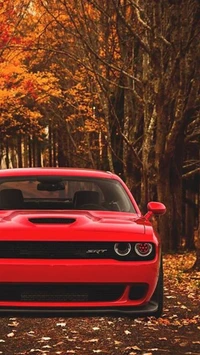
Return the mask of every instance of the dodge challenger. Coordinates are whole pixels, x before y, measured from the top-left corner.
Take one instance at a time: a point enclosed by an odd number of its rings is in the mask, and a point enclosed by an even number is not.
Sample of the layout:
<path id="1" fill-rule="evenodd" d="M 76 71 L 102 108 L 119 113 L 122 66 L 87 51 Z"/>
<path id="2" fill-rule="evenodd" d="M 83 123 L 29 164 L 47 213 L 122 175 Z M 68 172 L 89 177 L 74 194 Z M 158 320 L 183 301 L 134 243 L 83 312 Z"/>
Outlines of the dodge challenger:
<path id="1" fill-rule="evenodd" d="M 108 313 L 129 315 L 134 317 L 161 316 L 163 305 L 163 275 L 161 243 L 158 233 L 154 229 L 151 222 L 151 215 L 163 215 L 167 208 L 160 202 L 150 201 L 147 206 L 146 214 L 142 214 L 134 198 L 126 185 L 121 178 L 113 173 L 86 169 L 64 168 L 17 168 L 0 170 L 0 314 L 11 314 L 19 312 L 34 314 Z"/>

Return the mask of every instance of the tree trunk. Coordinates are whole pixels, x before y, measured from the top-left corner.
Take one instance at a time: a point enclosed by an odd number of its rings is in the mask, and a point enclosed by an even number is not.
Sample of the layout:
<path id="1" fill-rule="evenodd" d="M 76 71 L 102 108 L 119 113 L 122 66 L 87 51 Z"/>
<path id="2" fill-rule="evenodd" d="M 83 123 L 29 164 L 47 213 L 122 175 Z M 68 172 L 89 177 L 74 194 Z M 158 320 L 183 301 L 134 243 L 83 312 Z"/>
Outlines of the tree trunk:
<path id="1" fill-rule="evenodd" d="M 48 133 L 49 137 L 48 135 L 49 145 L 49 167 L 52 167 L 53 160 L 52 147 L 52 121 L 53 120 L 49 119 L 49 131 Z"/>
<path id="2" fill-rule="evenodd" d="M 185 188 L 185 198 L 184 211 L 185 227 L 184 231 L 185 237 L 185 249 L 188 250 L 193 250 L 195 249 L 194 238 L 195 217 L 194 211 L 195 207 L 195 196 L 194 192 L 190 189 L 187 189 L 187 185 Z"/>
<path id="3" fill-rule="evenodd" d="M 114 172 L 113 158 L 112 155 L 112 142 L 111 138 L 110 121 L 110 115 L 109 102 L 106 97 L 104 103 L 104 113 L 106 129 L 107 129 L 106 133 L 107 151 L 107 157 L 109 169 L 112 172 Z"/>
<path id="4" fill-rule="evenodd" d="M 6 159 L 6 164 L 7 170 L 10 166 L 9 161 L 9 146 L 7 140 L 6 142 L 6 156 L 5 161 Z"/>
<path id="5" fill-rule="evenodd" d="M 53 148 L 52 146 L 53 152 L 53 166 L 56 167 L 57 165 L 57 131 L 55 127 L 54 126 L 53 133 L 53 138 L 52 136 L 53 140 L 52 138 L 53 142 L 52 141 Z"/>
<path id="6" fill-rule="evenodd" d="M 33 166 L 34 168 L 36 165 L 36 139 L 34 135 L 33 134 L 32 145 L 32 152 Z"/>
<path id="7" fill-rule="evenodd" d="M 197 233 L 196 250 L 196 261 L 193 268 L 196 270 L 200 271 L 200 207 L 198 210 L 198 218 Z M 200 182 L 199 185 L 198 198 L 199 206 L 200 204 Z"/>
<path id="8" fill-rule="evenodd" d="M 40 167 L 42 166 L 41 155 L 41 144 L 39 140 L 37 140 L 36 149 L 37 153 L 36 151 L 37 157 L 37 166 Z"/>
<path id="9" fill-rule="evenodd" d="M 172 197 L 170 191 L 170 181 L 169 177 L 170 173 L 170 170 L 168 165 L 161 167 L 157 173 L 157 192 L 158 200 L 162 202 L 166 205 L 167 211 L 165 215 L 161 217 L 158 221 L 158 230 L 162 241 L 163 251 L 167 251 L 172 250 L 171 238 L 170 237 L 172 233 L 172 223 L 171 223 L 173 211 L 173 202 Z"/>
<path id="10" fill-rule="evenodd" d="M 15 149 L 13 145 L 11 145 L 10 150 L 11 150 L 10 154 L 11 156 L 11 160 L 12 166 L 13 168 L 17 168 L 17 158 Z"/>
<path id="11" fill-rule="evenodd" d="M 75 144 L 71 135 L 70 130 L 67 123 L 59 121 L 58 127 L 57 130 L 57 139 L 58 137 L 57 146 L 57 150 L 58 158 L 57 156 L 58 166 L 61 167 L 73 166 L 73 162 L 72 153 L 76 148 Z"/>
<path id="12" fill-rule="evenodd" d="M 32 167 L 32 140 L 31 136 L 29 136 L 28 145 L 28 153 L 29 167 Z"/>
<path id="13" fill-rule="evenodd" d="M 19 168 L 22 168 L 23 167 L 22 156 L 22 148 L 21 135 L 19 135 L 17 141 L 18 158 L 18 162 Z"/>
<path id="14" fill-rule="evenodd" d="M 24 167 L 28 167 L 28 152 L 29 152 L 27 140 L 27 136 L 24 136 L 23 140 L 24 150 Z"/>

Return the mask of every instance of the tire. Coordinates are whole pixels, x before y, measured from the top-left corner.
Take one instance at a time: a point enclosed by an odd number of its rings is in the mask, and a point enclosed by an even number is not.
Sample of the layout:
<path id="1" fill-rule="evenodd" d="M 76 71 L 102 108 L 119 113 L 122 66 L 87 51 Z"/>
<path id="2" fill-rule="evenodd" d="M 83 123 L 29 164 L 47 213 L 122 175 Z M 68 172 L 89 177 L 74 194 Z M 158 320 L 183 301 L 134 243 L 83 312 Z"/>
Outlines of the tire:
<path id="1" fill-rule="evenodd" d="M 157 311 L 152 314 L 155 318 L 158 318 L 162 316 L 163 310 L 163 298 L 164 290 L 163 273 L 163 263 L 161 258 L 161 262 L 159 274 L 157 285 L 151 300 L 157 303 L 158 304 L 158 308 Z"/>

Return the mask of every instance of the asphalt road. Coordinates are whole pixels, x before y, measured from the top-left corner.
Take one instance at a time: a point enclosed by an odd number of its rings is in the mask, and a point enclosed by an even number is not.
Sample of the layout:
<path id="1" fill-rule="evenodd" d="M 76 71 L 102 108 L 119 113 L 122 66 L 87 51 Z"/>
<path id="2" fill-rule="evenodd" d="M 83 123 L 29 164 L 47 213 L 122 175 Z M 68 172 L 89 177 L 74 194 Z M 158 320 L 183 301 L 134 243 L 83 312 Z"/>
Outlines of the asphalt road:
<path id="1" fill-rule="evenodd" d="M 108 316 L 94 317 L 82 317 L 38 318 L 6 317 L 0 317 L 0 355 L 66 355 L 70 354 L 81 355 L 159 355 L 200 355 L 200 272 L 185 274 L 182 270 L 191 266 L 194 261 L 194 254 L 186 255 L 165 256 L 164 260 L 164 293 L 165 295 L 163 316 L 157 320 L 155 318 L 143 319 L 133 319 L 126 317 L 112 317 Z"/>
<path id="2" fill-rule="evenodd" d="M 101 355 L 172 355 L 200 355 L 200 316 L 196 313 L 200 311 L 195 303 L 190 301 L 185 295 L 177 295 L 175 291 L 169 295 L 165 295 L 165 311 L 163 317 L 157 320 L 153 318 L 147 319 L 133 319 L 125 317 L 84 317 L 62 318 L 0 318 L 0 354 L 7 355 L 65 355 L 69 354 L 84 355 L 100 354 Z"/>

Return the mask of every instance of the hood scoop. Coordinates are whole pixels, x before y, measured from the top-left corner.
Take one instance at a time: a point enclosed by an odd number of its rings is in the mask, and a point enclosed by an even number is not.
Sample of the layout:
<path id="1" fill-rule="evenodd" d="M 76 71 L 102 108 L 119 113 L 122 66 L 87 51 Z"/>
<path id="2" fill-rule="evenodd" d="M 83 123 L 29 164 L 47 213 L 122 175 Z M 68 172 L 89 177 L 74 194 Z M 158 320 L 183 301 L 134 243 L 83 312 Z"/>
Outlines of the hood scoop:
<path id="1" fill-rule="evenodd" d="M 42 217 L 40 218 L 29 218 L 29 221 L 34 224 L 70 224 L 75 222 L 77 220 L 73 218 L 66 218 L 50 217 Z"/>

